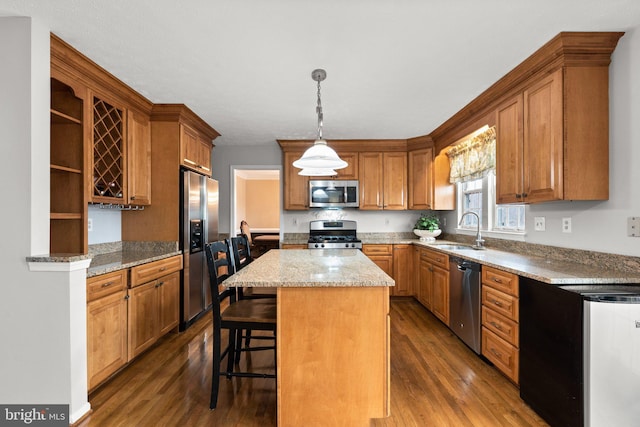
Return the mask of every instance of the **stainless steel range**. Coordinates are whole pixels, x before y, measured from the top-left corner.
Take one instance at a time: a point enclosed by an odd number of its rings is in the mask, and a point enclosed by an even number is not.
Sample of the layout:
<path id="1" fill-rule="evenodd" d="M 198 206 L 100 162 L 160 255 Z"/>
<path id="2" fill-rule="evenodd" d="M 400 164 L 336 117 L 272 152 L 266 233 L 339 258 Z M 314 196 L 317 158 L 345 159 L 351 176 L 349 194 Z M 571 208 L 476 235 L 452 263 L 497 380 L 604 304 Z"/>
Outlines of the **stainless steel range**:
<path id="1" fill-rule="evenodd" d="M 350 248 L 362 249 L 362 243 L 357 237 L 357 221 L 341 220 L 334 221 L 322 220 L 310 221 L 310 236 L 308 242 L 308 249 L 327 249 Z"/>

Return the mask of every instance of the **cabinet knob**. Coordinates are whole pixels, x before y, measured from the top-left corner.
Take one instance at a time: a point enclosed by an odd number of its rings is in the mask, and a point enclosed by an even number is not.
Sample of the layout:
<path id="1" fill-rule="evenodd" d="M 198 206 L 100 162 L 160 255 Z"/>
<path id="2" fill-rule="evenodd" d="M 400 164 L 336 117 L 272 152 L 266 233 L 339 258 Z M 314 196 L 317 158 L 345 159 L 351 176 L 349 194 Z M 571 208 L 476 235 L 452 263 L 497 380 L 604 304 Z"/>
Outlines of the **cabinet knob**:
<path id="1" fill-rule="evenodd" d="M 502 307 L 502 303 L 496 300 L 493 301 L 493 302 L 496 306 L 501 307 Z"/>
<path id="2" fill-rule="evenodd" d="M 500 330 L 502 330 L 501 326 L 498 324 L 494 322 L 489 323 L 497 329 Z"/>
<path id="3" fill-rule="evenodd" d="M 113 284 L 113 282 L 106 282 L 108 283 L 104 283 L 100 286 L 103 288 L 107 287 Z"/>
<path id="4" fill-rule="evenodd" d="M 493 277 L 493 281 L 498 283 L 502 283 L 502 280 L 496 277 Z"/>

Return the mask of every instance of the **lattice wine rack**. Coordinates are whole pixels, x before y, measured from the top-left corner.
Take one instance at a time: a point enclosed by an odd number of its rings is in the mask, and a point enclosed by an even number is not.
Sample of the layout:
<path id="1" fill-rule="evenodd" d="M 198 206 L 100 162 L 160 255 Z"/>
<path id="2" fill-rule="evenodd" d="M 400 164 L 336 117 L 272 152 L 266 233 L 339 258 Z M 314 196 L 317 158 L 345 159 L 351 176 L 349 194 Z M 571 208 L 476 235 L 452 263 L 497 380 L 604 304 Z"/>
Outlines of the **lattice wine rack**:
<path id="1" fill-rule="evenodd" d="M 123 160 L 124 138 L 123 111 L 94 96 L 93 110 L 94 118 L 93 132 L 94 136 L 93 152 L 94 160 L 94 175 L 93 192 L 94 198 L 108 198 L 123 199 Z"/>

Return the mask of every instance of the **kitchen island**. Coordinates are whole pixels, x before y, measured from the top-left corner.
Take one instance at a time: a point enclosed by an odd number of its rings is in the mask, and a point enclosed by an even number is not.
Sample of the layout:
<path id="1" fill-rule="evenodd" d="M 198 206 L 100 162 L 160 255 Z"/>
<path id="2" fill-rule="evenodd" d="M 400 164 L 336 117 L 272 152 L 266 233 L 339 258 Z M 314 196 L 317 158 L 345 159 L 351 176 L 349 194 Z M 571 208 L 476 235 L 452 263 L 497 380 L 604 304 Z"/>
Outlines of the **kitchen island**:
<path id="1" fill-rule="evenodd" d="M 360 251 L 352 249 L 306 250 L 271 250 L 228 279 L 224 284 L 240 287 L 277 287 L 277 376 L 278 426 L 326 425 L 337 426 L 369 426 L 371 418 L 381 418 L 389 415 L 389 289 L 395 282 Z"/>

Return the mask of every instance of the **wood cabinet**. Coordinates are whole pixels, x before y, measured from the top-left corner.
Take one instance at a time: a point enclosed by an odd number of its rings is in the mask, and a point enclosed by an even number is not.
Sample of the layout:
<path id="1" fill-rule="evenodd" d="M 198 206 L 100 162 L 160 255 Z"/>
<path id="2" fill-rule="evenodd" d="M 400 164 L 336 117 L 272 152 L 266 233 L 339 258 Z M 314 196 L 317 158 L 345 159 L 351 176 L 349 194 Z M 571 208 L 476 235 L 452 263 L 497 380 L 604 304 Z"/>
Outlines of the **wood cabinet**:
<path id="1" fill-rule="evenodd" d="M 128 173 L 127 204 L 136 205 L 151 205 L 151 133 L 150 120 L 149 115 L 132 110 L 128 110 L 127 115 L 127 122 L 128 126 L 127 137 L 127 169 Z"/>
<path id="2" fill-rule="evenodd" d="M 88 389 L 91 390 L 127 364 L 128 359 L 127 346 L 127 290 L 126 269 L 87 279 L 87 353 Z"/>
<path id="3" fill-rule="evenodd" d="M 407 152 L 370 152 L 359 154 L 360 210 L 407 210 Z"/>
<path id="4" fill-rule="evenodd" d="M 88 203 L 95 202 L 148 205 L 151 185 L 149 124 L 148 115 L 151 110 L 151 102 L 136 92 L 68 44 L 53 34 L 50 39 L 51 67 L 51 185 L 51 253 L 87 253 L 87 217 Z"/>
<path id="5" fill-rule="evenodd" d="M 153 185 L 151 189 L 151 199 L 154 203 L 142 211 L 122 211 L 122 240 L 127 241 L 180 241 L 180 172 L 184 160 L 183 142 L 187 133 L 192 145 L 196 145 L 199 139 L 201 147 L 208 143 L 207 155 L 202 149 L 201 164 L 207 157 L 210 163 L 212 142 L 220 134 L 183 104 L 155 104 L 150 115 L 150 127 L 153 150 L 151 161 L 151 172 L 153 176 Z"/>
<path id="6" fill-rule="evenodd" d="M 389 244 L 363 244 L 362 251 L 366 255 L 389 276 L 393 277 L 393 245 Z"/>
<path id="7" fill-rule="evenodd" d="M 169 258 L 149 263 L 131 268 L 128 315 L 129 315 L 128 334 L 128 354 L 130 360 L 151 346 L 164 334 L 177 326 L 179 322 L 179 284 L 180 280 L 178 271 L 182 268 L 182 255 Z"/>
<path id="8" fill-rule="evenodd" d="M 395 244 L 393 247 L 393 277 L 395 281 L 395 286 L 389 289 L 391 290 L 390 295 L 395 296 L 411 296 L 414 295 L 412 283 L 412 255 L 413 257 L 412 245 L 404 244 Z"/>
<path id="9" fill-rule="evenodd" d="M 449 259 L 448 255 L 435 251 L 424 248 L 420 248 L 419 275 L 419 288 L 417 294 L 418 301 L 420 302 L 445 324 L 449 326 Z"/>
<path id="10" fill-rule="evenodd" d="M 433 150 L 431 147 L 408 152 L 408 187 L 409 191 L 408 198 L 408 208 L 417 210 L 422 209 L 428 210 L 433 209 L 433 175 L 432 177 Z"/>
<path id="11" fill-rule="evenodd" d="M 211 157 L 212 143 L 208 141 L 194 129 L 186 124 L 181 124 L 180 139 L 181 165 L 185 167 L 205 175 L 211 176 Z"/>
<path id="12" fill-rule="evenodd" d="M 304 244 L 300 244 L 282 243 L 280 249 L 308 249 L 308 245 L 306 243 Z"/>
<path id="13" fill-rule="evenodd" d="M 338 169 L 336 179 L 359 180 L 359 166 L 358 157 L 359 157 L 357 152 L 342 152 L 338 151 L 337 153 L 341 159 L 347 162 L 348 166 L 342 169 Z"/>
<path id="14" fill-rule="evenodd" d="M 496 111 L 497 146 L 496 151 L 497 203 L 534 203 L 558 200 L 608 200 L 608 67 L 563 67 L 527 86 L 524 90 L 498 107 Z"/>
<path id="15" fill-rule="evenodd" d="M 519 380 L 519 291 L 519 279 L 517 275 L 483 265 L 482 274 L 482 354 L 510 379 L 517 384 Z"/>
<path id="16" fill-rule="evenodd" d="M 180 313 L 180 276 L 179 272 L 182 268 L 182 255 L 172 257 L 93 277 L 87 279 L 87 329 L 88 373 L 89 391 L 103 382 L 145 350 L 155 343 L 158 339 L 178 326 Z"/>
<path id="17" fill-rule="evenodd" d="M 87 201 L 85 196 L 84 137 L 84 107 L 86 92 L 84 87 L 63 82 L 64 77 L 53 66 L 51 83 L 50 134 L 50 253 L 87 253 L 88 248 L 87 233 Z"/>
<path id="18" fill-rule="evenodd" d="M 412 246 L 407 244 L 364 244 L 362 249 L 364 254 L 368 256 L 371 260 L 387 274 L 393 278 L 395 282 L 395 286 L 389 288 L 389 292 L 390 296 L 409 296 L 413 295 L 412 282 L 412 271 L 411 266 L 412 256 Z"/>
<path id="19" fill-rule="evenodd" d="M 287 152 L 283 152 L 284 178 L 283 183 L 284 195 L 284 210 L 307 210 L 309 207 L 309 177 L 299 175 L 300 169 L 293 167 L 292 163 L 303 155 L 303 151 L 291 151 Z"/>

